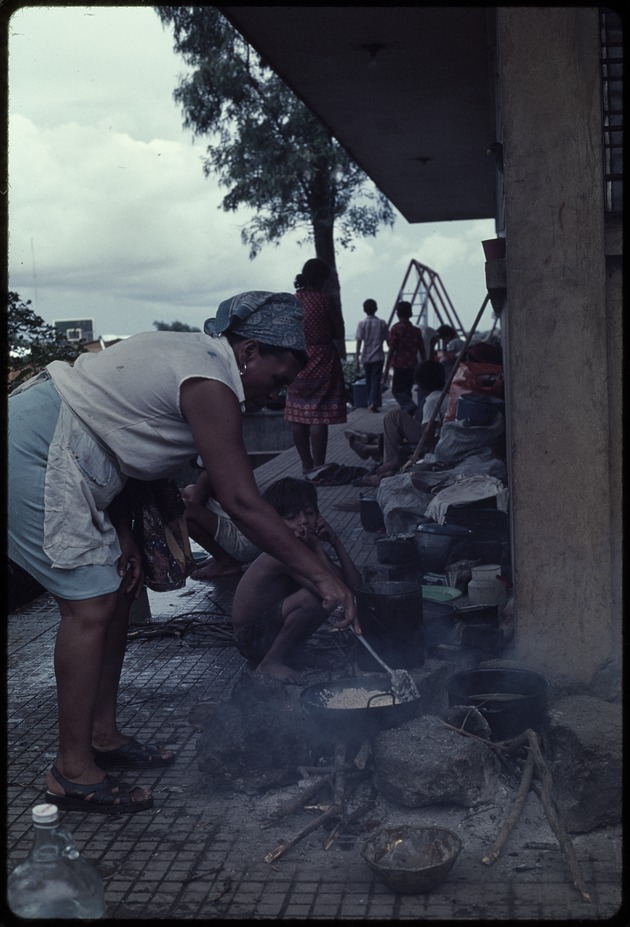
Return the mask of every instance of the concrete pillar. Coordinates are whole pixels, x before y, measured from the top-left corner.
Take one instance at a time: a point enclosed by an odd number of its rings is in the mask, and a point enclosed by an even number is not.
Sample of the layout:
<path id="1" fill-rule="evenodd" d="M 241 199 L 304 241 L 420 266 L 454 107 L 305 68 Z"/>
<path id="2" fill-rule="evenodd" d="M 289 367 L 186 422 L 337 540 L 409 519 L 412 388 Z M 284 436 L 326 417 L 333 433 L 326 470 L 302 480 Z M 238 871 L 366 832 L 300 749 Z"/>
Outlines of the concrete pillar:
<path id="1" fill-rule="evenodd" d="M 505 333 L 516 618 L 517 658 L 552 674 L 589 682 L 594 671 L 618 648 L 618 617 L 612 613 L 620 578 L 613 570 L 612 493 L 616 463 L 611 470 L 609 382 L 603 190 L 601 107 L 597 7 L 499 7 L 497 11 L 501 113 L 503 128 L 507 255 L 507 306 L 501 318 Z"/>

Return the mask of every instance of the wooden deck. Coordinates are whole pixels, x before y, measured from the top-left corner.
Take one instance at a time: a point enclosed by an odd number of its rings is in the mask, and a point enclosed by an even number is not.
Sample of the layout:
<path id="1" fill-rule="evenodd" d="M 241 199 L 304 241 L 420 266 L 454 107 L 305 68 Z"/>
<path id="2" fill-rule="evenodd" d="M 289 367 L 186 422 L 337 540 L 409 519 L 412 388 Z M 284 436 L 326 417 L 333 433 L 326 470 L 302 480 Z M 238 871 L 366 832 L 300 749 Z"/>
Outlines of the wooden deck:
<path id="1" fill-rule="evenodd" d="M 317 485 L 320 512 L 332 526 L 366 581 L 376 569 L 380 573 L 374 542 L 377 535 L 363 529 L 360 519 L 359 508 L 360 493 L 370 491 L 350 485 L 335 486 Z M 364 461 L 352 450 L 344 433 L 348 429 L 377 433 L 382 432 L 382 423 L 385 411 L 396 406 L 394 399 L 384 399 L 383 412 L 373 413 L 365 409 L 354 409 L 348 413 L 347 424 L 330 426 L 327 461 L 350 466 L 361 466 L 370 469 L 375 461 Z M 299 456 L 294 447 L 282 452 L 272 460 L 257 467 L 254 471 L 258 485 L 263 490 L 277 479 L 287 476 L 302 478 L 302 470 Z M 354 504 L 355 511 L 344 510 Z"/>

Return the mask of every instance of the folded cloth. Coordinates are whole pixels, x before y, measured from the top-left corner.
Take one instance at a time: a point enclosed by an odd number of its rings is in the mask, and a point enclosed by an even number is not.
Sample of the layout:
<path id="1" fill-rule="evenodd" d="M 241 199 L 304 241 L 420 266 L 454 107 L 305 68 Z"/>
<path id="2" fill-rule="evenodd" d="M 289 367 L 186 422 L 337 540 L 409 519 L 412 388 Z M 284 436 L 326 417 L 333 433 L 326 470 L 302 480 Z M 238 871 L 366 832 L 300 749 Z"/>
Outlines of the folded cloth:
<path id="1" fill-rule="evenodd" d="M 495 499 L 497 508 L 507 513 L 509 492 L 506 486 L 499 480 L 492 475 L 461 476 L 457 477 L 453 483 L 437 493 L 426 508 L 425 515 L 442 525 L 449 507 L 453 505 L 460 505 L 486 499 Z"/>

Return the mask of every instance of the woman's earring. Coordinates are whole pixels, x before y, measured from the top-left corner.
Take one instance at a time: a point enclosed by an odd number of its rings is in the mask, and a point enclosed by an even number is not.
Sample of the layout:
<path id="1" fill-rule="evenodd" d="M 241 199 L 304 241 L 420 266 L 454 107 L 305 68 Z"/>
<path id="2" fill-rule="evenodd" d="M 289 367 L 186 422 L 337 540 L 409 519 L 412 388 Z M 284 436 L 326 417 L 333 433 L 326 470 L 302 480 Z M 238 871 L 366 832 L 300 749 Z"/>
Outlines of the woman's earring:
<path id="1" fill-rule="evenodd" d="M 239 369 L 240 376 L 243 377 L 246 372 L 247 368 L 247 367 L 246 363 L 243 363 L 243 364 Z"/>

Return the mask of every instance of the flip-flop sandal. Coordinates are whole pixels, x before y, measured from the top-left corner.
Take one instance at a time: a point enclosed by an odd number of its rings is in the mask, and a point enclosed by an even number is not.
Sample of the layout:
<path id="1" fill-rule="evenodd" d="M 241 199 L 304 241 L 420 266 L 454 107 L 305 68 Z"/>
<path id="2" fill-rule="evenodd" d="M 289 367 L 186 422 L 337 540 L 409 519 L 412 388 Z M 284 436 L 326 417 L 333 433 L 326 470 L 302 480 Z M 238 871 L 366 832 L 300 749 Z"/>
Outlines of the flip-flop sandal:
<path id="1" fill-rule="evenodd" d="M 132 738 L 129 743 L 113 750 L 103 751 L 93 748 L 93 754 L 96 764 L 103 770 L 120 768 L 121 769 L 143 769 L 160 768 L 169 766 L 175 761 L 175 755 L 165 758 L 161 756 L 162 748 L 154 744 L 142 744 Z"/>
<path id="2" fill-rule="evenodd" d="M 330 467 L 330 464 L 324 464 L 310 470 L 303 470 L 303 478 L 309 480 L 315 479 L 318 475 L 326 470 Z"/>
<path id="3" fill-rule="evenodd" d="M 54 804 L 62 810 L 71 810 L 92 813 L 117 814 L 132 813 L 153 808 L 153 797 L 137 801 L 132 800 L 133 788 L 116 777 L 107 774 L 100 783 L 84 785 L 75 783 L 63 777 L 54 764 L 51 768 L 52 775 L 64 790 L 64 794 L 58 794 L 46 789 L 45 796 L 46 802 Z"/>
<path id="4" fill-rule="evenodd" d="M 336 462 L 330 464 L 326 464 L 304 474 L 304 479 L 310 482 L 317 483 L 324 483 L 335 473 L 339 466 Z"/>

